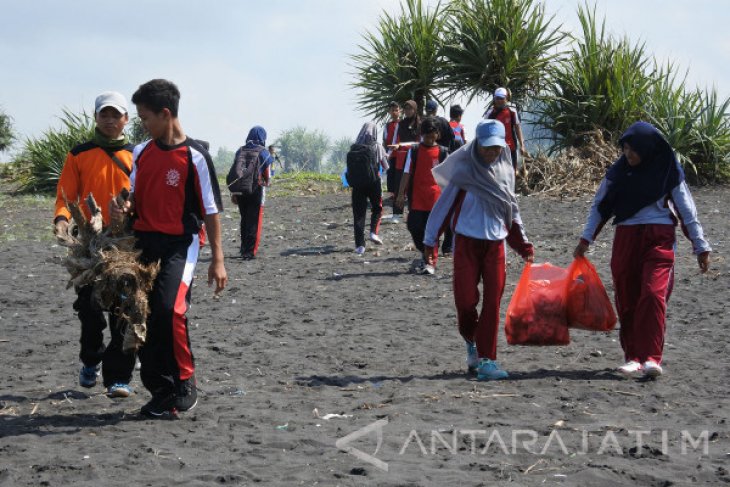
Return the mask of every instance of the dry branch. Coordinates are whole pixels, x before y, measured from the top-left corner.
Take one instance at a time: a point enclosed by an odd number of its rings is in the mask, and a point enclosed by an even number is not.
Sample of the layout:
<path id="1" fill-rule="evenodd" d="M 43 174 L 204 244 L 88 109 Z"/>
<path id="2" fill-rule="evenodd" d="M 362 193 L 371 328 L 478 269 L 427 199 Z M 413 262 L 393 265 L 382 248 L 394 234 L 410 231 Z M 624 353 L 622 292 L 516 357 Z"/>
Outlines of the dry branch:
<path id="1" fill-rule="evenodd" d="M 606 141 L 599 130 L 583 134 L 583 140 L 588 141 L 581 148 L 571 148 L 553 157 L 542 154 L 525 158 L 525 166 L 528 171 L 528 177 L 519 182 L 522 192 L 532 194 L 543 194 L 562 197 L 574 197 L 594 193 L 605 174 L 607 168 L 618 158 L 619 150 L 616 145 Z"/>

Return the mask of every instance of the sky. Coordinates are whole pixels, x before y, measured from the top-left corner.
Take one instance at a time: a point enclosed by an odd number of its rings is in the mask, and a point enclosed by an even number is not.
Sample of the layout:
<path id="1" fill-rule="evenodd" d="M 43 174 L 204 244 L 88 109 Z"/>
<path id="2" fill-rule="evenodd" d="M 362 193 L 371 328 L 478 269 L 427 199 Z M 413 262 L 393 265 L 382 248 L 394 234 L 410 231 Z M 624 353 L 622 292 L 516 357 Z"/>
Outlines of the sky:
<path id="1" fill-rule="evenodd" d="M 284 130 L 298 126 L 324 131 L 333 141 L 343 137 L 355 138 L 366 116 L 357 111 L 350 55 L 357 52 L 364 32 L 373 30 L 382 11 L 399 12 L 399 0 L 237 0 L 127 0 L 119 3 L 94 0 L 0 0 L 0 109 L 12 117 L 15 131 L 22 138 L 39 136 L 50 127 L 59 127 L 63 109 L 92 112 L 95 96 L 107 89 L 122 92 L 128 99 L 140 84 L 155 77 L 173 80 L 182 92 L 179 117 L 187 135 L 210 141 L 213 155 L 221 145 L 232 150 L 243 144 L 250 127 L 260 124 L 267 129 L 270 143 Z M 662 61 L 670 60 L 687 73 L 690 84 L 702 87 L 715 86 L 722 97 L 730 97 L 730 3 L 725 0 L 597 0 L 599 18 L 605 16 L 607 31 L 645 42 L 649 52 Z M 576 0 L 545 0 L 546 11 L 569 32 L 578 33 L 577 6 L 584 2 Z M 463 121 L 469 135 L 482 114 L 483 100 L 468 106 Z"/>

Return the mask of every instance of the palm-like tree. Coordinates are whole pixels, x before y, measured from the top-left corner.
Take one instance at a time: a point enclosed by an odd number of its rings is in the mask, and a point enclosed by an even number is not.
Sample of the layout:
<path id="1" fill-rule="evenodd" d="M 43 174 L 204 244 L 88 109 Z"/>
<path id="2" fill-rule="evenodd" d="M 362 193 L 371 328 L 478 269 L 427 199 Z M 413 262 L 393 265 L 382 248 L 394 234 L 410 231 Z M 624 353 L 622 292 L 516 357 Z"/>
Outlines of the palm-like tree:
<path id="1" fill-rule="evenodd" d="M 515 101 L 521 103 L 541 89 L 541 80 L 545 79 L 549 66 L 560 54 L 556 48 L 566 36 L 558 28 L 552 26 L 554 17 L 546 17 L 543 4 L 535 0 L 453 0 L 446 25 L 447 33 L 443 50 L 445 59 L 444 68 L 445 84 L 452 95 L 465 94 L 470 102 L 476 97 L 485 97 L 499 86 L 509 86 Z"/>
<path id="2" fill-rule="evenodd" d="M 0 152 L 4 151 L 10 146 L 14 139 L 14 135 L 12 125 L 12 121 L 10 117 L 6 114 L 0 110 Z"/>
<path id="3" fill-rule="evenodd" d="M 393 16 L 384 11 L 380 18 L 375 32 L 366 32 L 363 36 L 364 43 L 359 46 L 359 52 L 351 56 L 356 79 L 352 86 L 360 91 L 357 96 L 357 105 L 365 114 L 377 120 L 385 118 L 388 103 L 393 100 L 403 103 L 409 99 L 415 100 L 422 109 L 426 98 L 437 98 L 443 89 L 442 82 L 443 61 L 441 53 L 446 10 L 442 8 L 440 2 L 432 9 L 424 7 L 422 0 L 405 0 L 401 6 L 400 15 Z"/>

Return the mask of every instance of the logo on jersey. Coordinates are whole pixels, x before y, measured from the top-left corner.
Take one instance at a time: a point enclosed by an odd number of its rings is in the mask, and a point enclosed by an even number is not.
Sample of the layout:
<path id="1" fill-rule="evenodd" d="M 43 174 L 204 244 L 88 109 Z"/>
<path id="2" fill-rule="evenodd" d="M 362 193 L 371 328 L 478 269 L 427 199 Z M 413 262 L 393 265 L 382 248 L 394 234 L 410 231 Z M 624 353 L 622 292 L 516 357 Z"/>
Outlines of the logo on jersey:
<path id="1" fill-rule="evenodd" d="M 179 185 L 181 177 L 180 173 L 176 170 L 175 169 L 171 169 L 167 172 L 166 177 L 166 184 L 173 187 L 177 187 Z"/>

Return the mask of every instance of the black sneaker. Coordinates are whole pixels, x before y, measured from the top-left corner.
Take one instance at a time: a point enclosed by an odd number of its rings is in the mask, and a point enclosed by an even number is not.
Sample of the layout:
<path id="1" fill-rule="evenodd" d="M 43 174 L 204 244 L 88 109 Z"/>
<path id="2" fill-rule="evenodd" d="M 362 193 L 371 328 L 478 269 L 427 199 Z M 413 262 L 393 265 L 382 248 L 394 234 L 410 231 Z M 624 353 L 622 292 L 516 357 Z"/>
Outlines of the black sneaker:
<path id="1" fill-rule="evenodd" d="M 176 386 L 177 392 L 175 402 L 175 407 L 178 411 L 183 412 L 188 411 L 195 407 L 197 403 L 197 390 L 195 377 L 193 374 L 189 379 L 180 381 Z"/>
<path id="2" fill-rule="evenodd" d="M 177 417 L 176 400 L 176 396 L 172 391 L 166 394 L 153 395 L 152 399 L 141 408 L 141 414 L 149 418 L 156 419 L 174 419 Z"/>

